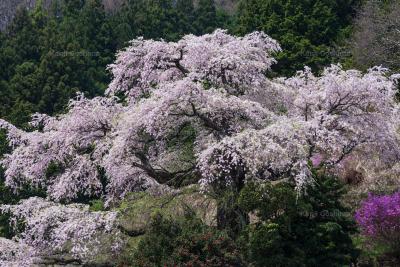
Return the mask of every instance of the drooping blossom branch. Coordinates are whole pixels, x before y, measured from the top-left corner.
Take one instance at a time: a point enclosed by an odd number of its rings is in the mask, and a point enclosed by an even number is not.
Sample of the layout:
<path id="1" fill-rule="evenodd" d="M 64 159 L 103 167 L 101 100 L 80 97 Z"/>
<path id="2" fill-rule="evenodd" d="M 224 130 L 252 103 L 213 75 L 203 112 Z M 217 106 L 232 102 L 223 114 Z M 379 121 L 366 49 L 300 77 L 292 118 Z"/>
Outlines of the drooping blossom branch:
<path id="1" fill-rule="evenodd" d="M 25 258 L 30 252 L 30 257 L 41 258 L 57 254 L 67 253 L 74 257 L 77 261 L 83 262 L 88 261 L 96 256 L 104 240 L 112 240 L 110 250 L 114 249 L 116 254 L 119 247 L 122 243 L 122 237 L 116 227 L 117 217 L 117 213 L 113 212 L 90 212 L 88 206 L 79 204 L 63 205 L 48 201 L 41 198 L 34 197 L 22 201 L 17 205 L 3 205 L 1 209 L 3 213 L 7 213 L 11 215 L 11 224 L 17 233 L 16 240 L 20 247 L 26 247 Z"/>

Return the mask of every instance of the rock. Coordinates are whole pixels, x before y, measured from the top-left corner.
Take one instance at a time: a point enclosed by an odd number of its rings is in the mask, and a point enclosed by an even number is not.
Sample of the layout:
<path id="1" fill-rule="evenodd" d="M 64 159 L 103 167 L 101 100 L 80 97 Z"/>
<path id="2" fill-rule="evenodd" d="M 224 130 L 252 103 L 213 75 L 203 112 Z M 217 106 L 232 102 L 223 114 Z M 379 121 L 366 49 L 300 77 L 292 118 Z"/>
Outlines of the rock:
<path id="1" fill-rule="evenodd" d="M 160 195 L 160 190 L 135 193 L 130 194 L 121 204 L 119 210 L 120 214 L 119 223 L 120 230 L 128 237 L 122 253 L 120 259 L 129 261 L 131 256 L 135 253 L 142 238 L 148 228 L 152 218 L 156 213 L 160 213 L 164 216 L 172 219 L 183 216 L 188 211 L 195 213 L 205 224 L 212 226 L 216 226 L 216 215 L 217 211 L 216 200 L 202 193 L 197 186 L 190 186 L 180 190 L 162 191 L 165 193 Z"/>
<path id="2" fill-rule="evenodd" d="M 128 196 L 123 202 L 120 207 L 121 216 L 120 219 L 120 227 L 123 232 L 130 236 L 139 236 L 144 234 L 150 223 L 152 216 L 158 212 L 167 217 L 174 218 L 184 215 L 186 211 L 194 212 L 205 224 L 212 226 L 216 226 L 216 216 L 217 210 L 216 201 L 202 193 L 197 187 L 192 186 L 183 189 L 176 193 L 171 193 L 161 196 L 153 196 L 147 192 L 134 193 Z"/>
<path id="3" fill-rule="evenodd" d="M 43 267 L 47 266 L 56 267 L 62 266 L 65 267 L 69 267 L 82 266 L 82 264 L 71 256 L 70 255 L 66 255 L 62 254 L 64 255 L 53 255 L 41 258 L 40 260 L 36 261 L 35 267 Z"/>

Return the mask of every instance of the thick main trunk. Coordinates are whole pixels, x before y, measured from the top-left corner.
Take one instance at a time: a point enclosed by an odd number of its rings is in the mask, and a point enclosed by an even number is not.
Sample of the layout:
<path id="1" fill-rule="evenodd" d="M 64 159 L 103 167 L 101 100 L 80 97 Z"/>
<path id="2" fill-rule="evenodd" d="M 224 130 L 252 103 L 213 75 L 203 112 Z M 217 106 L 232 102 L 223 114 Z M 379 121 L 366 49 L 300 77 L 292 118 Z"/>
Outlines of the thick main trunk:
<path id="1" fill-rule="evenodd" d="M 237 236 L 249 222 L 249 218 L 248 214 L 243 211 L 238 205 L 238 199 L 241 188 L 237 190 L 229 190 L 222 194 L 218 200 L 217 205 L 217 225 L 218 229 L 223 230 L 227 230 L 229 235 L 233 238 L 237 237 Z"/>

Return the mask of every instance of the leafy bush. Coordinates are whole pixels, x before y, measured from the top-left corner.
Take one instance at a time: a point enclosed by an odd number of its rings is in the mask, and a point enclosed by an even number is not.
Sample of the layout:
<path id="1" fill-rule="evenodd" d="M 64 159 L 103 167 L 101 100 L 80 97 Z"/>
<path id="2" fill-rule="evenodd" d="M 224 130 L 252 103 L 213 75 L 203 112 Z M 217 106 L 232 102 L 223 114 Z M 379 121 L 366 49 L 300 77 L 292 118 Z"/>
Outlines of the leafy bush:
<path id="1" fill-rule="evenodd" d="M 298 197 L 292 184 L 282 183 L 275 185 L 268 185 L 249 184 L 242 191 L 239 200 L 240 205 L 243 209 L 256 215 L 255 223 L 249 225 L 243 233 L 240 241 L 246 251 L 246 259 L 255 266 L 338 266 L 349 265 L 357 259 L 358 252 L 352 243 L 351 234 L 356 233 L 356 226 L 346 207 L 340 203 L 340 197 L 343 192 L 342 185 L 335 179 L 328 177 L 317 177 L 315 186 L 308 188 L 306 197 Z"/>
<path id="2" fill-rule="evenodd" d="M 224 266 L 243 266 L 240 256 L 239 250 L 233 241 L 225 233 L 205 225 L 198 219 L 190 215 L 185 218 L 174 220 L 162 217 L 159 213 L 153 219 L 150 228 L 139 243 L 137 249 L 130 261 L 127 265 L 132 266 Z"/>

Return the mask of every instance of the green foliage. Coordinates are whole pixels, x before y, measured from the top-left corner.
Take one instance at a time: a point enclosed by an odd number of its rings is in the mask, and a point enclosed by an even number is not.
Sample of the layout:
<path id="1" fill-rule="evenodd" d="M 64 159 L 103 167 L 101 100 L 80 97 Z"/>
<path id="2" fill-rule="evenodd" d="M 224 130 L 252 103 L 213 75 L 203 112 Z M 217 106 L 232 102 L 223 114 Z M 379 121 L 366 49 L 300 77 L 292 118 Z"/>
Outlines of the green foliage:
<path id="1" fill-rule="evenodd" d="M 353 238 L 356 245 L 361 251 L 360 256 L 358 260 L 360 266 L 386 266 L 383 261 L 385 257 L 391 249 L 389 245 L 380 244 L 373 242 L 369 239 L 361 235 L 358 235 Z M 391 265 L 386 265 L 389 266 Z"/>
<path id="2" fill-rule="evenodd" d="M 90 211 L 104 211 L 105 209 L 105 204 L 103 200 L 99 199 L 95 200 L 90 201 Z"/>
<path id="3" fill-rule="evenodd" d="M 43 10 L 39 2 L 36 9 L 29 13 L 24 9 L 19 10 L 14 20 L 0 44 L 0 64 L 5 71 L 1 75 L 0 80 L 1 94 L 5 96 L 1 98 L 1 103 L 4 108 L 0 109 L 0 117 L 5 118 L 19 126 L 24 126 L 33 112 L 38 112 L 52 114 L 62 112 L 71 97 L 78 91 L 82 91 L 88 96 L 93 96 L 101 94 L 109 82 L 109 76 L 106 70 L 106 65 L 112 62 L 117 47 L 112 41 L 111 27 L 100 0 L 92 0 L 88 1 L 67 1 L 59 6 L 55 4 L 48 10 Z"/>
<path id="4" fill-rule="evenodd" d="M 307 196 L 299 197 L 291 184 L 285 183 L 274 185 L 268 185 L 249 184 L 242 191 L 239 198 L 239 205 L 244 211 L 253 213 L 257 218 L 255 223 L 250 225 L 243 231 L 240 242 L 246 249 L 246 259 L 256 266 L 338 266 L 349 265 L 354 262 L 358 255 L 358 251 L 352 242 L 351 235 L 356 233 L 356 227 L 348 209 L 339 202 L 343 191 L 341 184 L 331 177 L 317 177 L 316 185 L 308 189 Z"/>
<path id="5" fill-rule="evenodd" d="M 332 63 L 332 61 L 340 56 L 338 51 L 334 49 L 334 43 L 347 36 L 351 22 L 355 7 L 359 0 L 338 0 L 334 1 L 316 0 L 246 0 L 240 2 L 238 10 L 237 22 L 233 30 L 241 35 L 256 30 L 262 30 L 280 42 L 284 52 L 277 55 L 278 64 L 273 68 L 278 74 L 288 76 L 298 70 L 302 70 L 305 64 L 317 70 L 326 65 Z"/>
<path id="6" fill-rule="evenodd" d="M 198 219 L 189 214 L 186 217 L 173 220 L 157 214 L 152 220 L 150 228 L 141 239 L 131 259 L 123 264 L 130 266 L 226 266 L 241 266 L 242 262 L 240 256 L 239 251 L 235 244 L 225 233 L 205 225 Z"/>
<path id="7" fill-rule="evenodd" d="M 213 31 L 217 25 L 216 24 L 216 9 L 215 4 L 213 0 L 200 0 L 198 4 L 198 7 L 196 11 L 196 19 L 194 22 L 194 27 L 197 34 L 205 33 L 209 33 Z"/>
<path id="8" fill-rule="evenodd" d="M 216 196 L 217 202 L 217 222 L 218 228 L 227 232 L 229 236 L 235 239 L 246 226 L 249 222 L 248 213 L 239 205 L 238 198 L 238 192 L 234 190 L 230 189 L 226 189 L 218 192 Z"/>
<path id="9" fill-rule="evenodd" d="M 227 14 L 217 9 L 213 0 L 202 0 L 195 6 L 193 0 L 180 0 L 176 1 L 170 0 L 128 0 L 118 15 L 112 18 L 115 38 L 118 39 L 119 47 L 124 46 L 127 42 L 135 37 L 142 36 L 147 39 L 158 39 L 162 38 L 171 41 L 176 41 L 186 34 L 193 33 L 200 35 L 206 33 L 211 32 L 219 27 L 224 27 L 226 22 Z"/>

